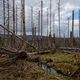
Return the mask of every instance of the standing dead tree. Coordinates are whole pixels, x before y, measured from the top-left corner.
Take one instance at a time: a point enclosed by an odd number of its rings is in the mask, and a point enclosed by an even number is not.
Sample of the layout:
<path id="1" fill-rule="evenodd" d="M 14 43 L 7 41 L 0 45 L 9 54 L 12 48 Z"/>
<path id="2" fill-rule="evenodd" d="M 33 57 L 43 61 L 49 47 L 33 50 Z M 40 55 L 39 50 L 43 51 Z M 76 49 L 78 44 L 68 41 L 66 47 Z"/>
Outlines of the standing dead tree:
<path id="1" fill-rule="evenodd" d="M 49 32 L 48 27 L 49 29 L 48 25 L 49 27 L 49 16 L 48 7 L 47 10 L 47 49 L 49 45 Z"/>
<path id="2" fill-rule="evenodd" d="M 74 9 L 72 12 L 72 46 L 74 46 Z"/>
<path id="3" fill-rule="evenodd" d="M 58 5 L 58 12 L 59 24 L 59 39 L 61 37 L 60 26 L 60 0 L 59 0 Z"/>
<path id="4" fill-rule="evenodd" d="M 34 45 L 34 27 L 33 16 L 33 7 L 31 7 L 31 22 L 32 34 L 32 45 Z"/>
<path id="5" fill-rule="evenodd" d="M 43 1 L 41 0 L 41 46 L 43 49 Z"/>
<path id="6" fill-rule="evenodd" d="M 22 6 L 22 27 L 23 39 L 26 40 L 26 32 L 25 19 L 25 0 L 21 0 Z"/>
<path id="7" fill-rule="evenodd" d="M 40 49 L 40 10 L 38 13 L 38 49 Z"/>
<path id="8" fill-rule="evenodd" d="M 3 0 L 3 12 L 4 22 L 3 20 L 4 24 L 4 27 L 8 29 L 9 31 L 10 27 L 10 21 L 9 8 L 9 0 Z M 10 35 L 9 32 L 4 29 L 4 39 L 3 43 L 4 41 L 4 45 L 5 47 L 8 43 L 9 46 L 10 37 L 8 36 Z"/>
<path id="9" fill-rule="evenodd" d="M 52 0 L 50 0 L 50 34 L 51 36 L 51 29 L 52 23 L 51 25 L 52 21 L 51 22 L 52 18 L 51 17 L 52 17 L 51 13 L 52 7 L 52 3 L 51 5 Z"/>
<path id="10" fill-rule="evenodd" d="M 79 39 L 80 37 L 80 9 L 79 11 Z"/>
<path id="11" fill-rule="evenodd" d="M 10 19 L 9 8 L 9 0 L 7 0 L 7 2 L 8 8 L 7 6 L 8 10 L 7 8 L 8 14 L 8 22 L 7 29 L 10 30 Z M 7 38 L 8 42 L 7 40 L 9 46 L 10 44 L 10 34 L 8 30 L 8 40 Z"/>
<path id="12" fill-rule="evenodd" d="M 7 27 L 6 26 L 6 20 L 5 9 L 5 0 L 3 0 L 3 9 L 4 21 L 4 27 Z M 5 28 L 4 29 L 4 46 L 5 44 Z"/>
<path id="13" fill-rule="evenodd" d="M 18 23 L 17 18 L 18 20 L 17 13 L 17 4 L 16 7 L 16 34 L 17 36 L 18 28 Z"/>
<path id="14" fill-rule="evenodd" d="M 55 14 L 53 12 L 53 46 L 55 43 Z"/>
<path id="15" fill-rule="evenodd" d="M 52 40 L 51 31 L 52 21 L 52 17 L 51 19 L 52 16 L 52 12 L 51 14 L 52 10 L 52 3 L 51 5 L 52 1 L 53 0 L 50 0 L 50 27 L 49 38 L 49 48 L 52 48 Z"/>
<path id="16" fill-rule="evenodd" d="M 12 44 L 14 44 L 13 48 L 14 46 L 15 48 L 15 26 L 16 28 L 15 23 L 15 0 L 13 0 L 13 29 L 12 40 Z"/>
<path id="17" fill-rule="evenodd" d="M 69 36 L 70 34 L 69 31 L 70 32 L 69 28 L 70 18 L 68 18 L 68 38 L 71 36 Z"/>
<path id="18" fill-rule="evenodd" d="M 49 23 L 48 20 L 49 22 L 48 17 L 49 17 L 48 8 L 47 9 L 47 38 L 49 36 L 48 25 L 49 27 Z"/>

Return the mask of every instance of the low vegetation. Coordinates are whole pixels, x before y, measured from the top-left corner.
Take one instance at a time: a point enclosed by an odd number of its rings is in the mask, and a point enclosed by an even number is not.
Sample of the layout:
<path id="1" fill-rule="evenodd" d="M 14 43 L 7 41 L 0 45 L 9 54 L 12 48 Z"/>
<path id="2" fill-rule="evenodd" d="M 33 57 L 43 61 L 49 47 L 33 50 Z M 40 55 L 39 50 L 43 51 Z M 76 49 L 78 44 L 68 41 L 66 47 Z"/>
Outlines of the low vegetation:
<path id="1" fill-rule="evenodd" d="M 0 80 L 60 80 L 58 78 L 51 74 L 47 73 L 43 70 L 32 63 L 25 60 L 19 60 L 17 61 L 16 62 L 16 63 L 9 66 L 0 67 Z"/>
<path id="2" fill-rule="evenodd" d="M 15 63 L 8 66 L 6 66 L 0 67 L 0 80 L 80 80 L 80 55 L 78 54 L 70 54 L 57 52 L 53 54 L 52 53 L 40 55 L 41 54 L 37 55 L 28 55 L 26 59 L 21 60 L 21 59 L 16 61 Z M 54 75 L 56 74 L 52 74 L 45 71 L 41 68 L 35 65 L 32 61 L 37 62 L 43 62 L 41 63 L 45 64 L 50 67 L 55 68 L 55 70 L 59 73 L 63 74 L 63 77 L 58 77 Z M 5 61 L 9 58 L 7 55 L 3 55 L 1 56 L 0 57 L 0 61 L 1 63 Z"/>
<path id="3" fill-rule="evenodd" d="M 57 71 L 62 73 L 66 76 L 68 76 L 74 79 L 74 78 L 75 77 L 76 77 L 74 74 L 75 74 L 76 73 L 78 78 L 79 79 L 75 78 L 76 79 L 74 80 L 80 80 L 80 76 L 79 75 L 80 73 L 78 71 L 80 67 L 80 54 L 70 54 L 57 52 L 53 54 L 48 54 L 38 55 L 38 57 L 39 57 L 41 62 L 47 65 L 56 69 Z M 76 71 L 77 72 L 79 73 L 77 75 Z M 74 75 L 74 76 L 74 77 L 73 77 L 73 74 Z"/>

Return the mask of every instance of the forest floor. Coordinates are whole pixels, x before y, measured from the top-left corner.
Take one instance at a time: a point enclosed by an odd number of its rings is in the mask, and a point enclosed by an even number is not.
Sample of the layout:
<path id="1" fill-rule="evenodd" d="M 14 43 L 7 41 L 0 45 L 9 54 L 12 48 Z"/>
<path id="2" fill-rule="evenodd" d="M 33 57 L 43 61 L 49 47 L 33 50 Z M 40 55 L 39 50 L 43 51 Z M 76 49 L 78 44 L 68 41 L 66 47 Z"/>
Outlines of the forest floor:
<path id="1" fill-rule="evenodd" d="M 51 53 L 44 54 L 32 55 L 32 54 L 27 56 L 29 57 L 26 59 L 20 59 L 15 62 L 15 63 L 8 66 L 6 66 L 0 67 L 0 80 L 80 80 L 80 54 L 71 54 L 65 53 L 57 52 L 53 54 Z M 66 76 L 62 77 L 58 77 L 54 75 L 56 74 L 49 73 L 45 71 L 40 67 L 39 67 L 34 64 L 33 63 L 33 62 L 37 62 L 37 61 L 42 63 L 53 68 L 59 72 L 60 73 L 64 74 Z M 7 55 L 6 55 L 1 56 L 0 54 L 0 61 L 1 63 L 5 61 L 9 58 Z"/>
<path id="2" fill-rule="evenodd" d="M 80 80 L 80 54 L 79 53 L 75 54 L 73 54 L 63 53 L 58 51 L 58 52 L 51 54 L 53 53 L 41 54 L 31 57 L 32 59 L 32 60 L 40 62 L 44 64 L 45 64 L 50 67 L 55 68 L 55 70 L 56 70 L 60 73 L 65 74 L 63 75 L 67 76 L 67 79 L 70 80 Z"/>
<path id="3" fill-rule="evenodd" d="M 50 73 L 45 72 L 42 68 L 39 67 L 34 64 L 32 63 L 34 62 L 30 62 L 26 59 L 20 59 L 18 60 L 13 64 L 6 66 L 7 65 L 0 67 L 0 80 L 64 80 L 61 78 L 57 77 L 54 75 Z M 7 60 L 8 60 L 9 57 L 5 55 L 1 56 L 0 57 L 0 63 L 5 62 Z"/>

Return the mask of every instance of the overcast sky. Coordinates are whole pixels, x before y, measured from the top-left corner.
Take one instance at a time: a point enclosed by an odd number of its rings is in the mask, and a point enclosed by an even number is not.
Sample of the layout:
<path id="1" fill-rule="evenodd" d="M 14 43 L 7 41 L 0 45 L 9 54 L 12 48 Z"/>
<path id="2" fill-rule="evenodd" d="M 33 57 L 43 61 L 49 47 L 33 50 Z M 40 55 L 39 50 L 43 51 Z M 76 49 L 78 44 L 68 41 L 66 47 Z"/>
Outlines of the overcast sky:
<path id="1" fill-rule="evenodd" d="M 66 36 L 67 36 L 68 33 L 66 32 L 68 31 L 67 28 L 67 18 L 70 17 L 70 31 L 71 29 L 71 25 L 72 11 L 73 9 L 75 12 L 75 36 L 79 36 L 78 35 L 79 28 L 78 30 L 79 26 L 79 22 L 78 19 L 79 21 L 78 17 L 79 15 L 78 14 L 80 7 L 80 0 L 61 0 L 60 6 L 61 4 L 60 8 L 61 6 L 61 13 L 60 11 L 61 15 L 61 35 L 63 36 L 65 32 Z M 38 11 L 40 10 L 41 0 L 25 0 L 26 2 L 25 3 L 26 17 L 26 26 L 27 34 L 31 34 L 31 30 L 30 19 L 31 15 L 29 14 L 31 14 L 31 10 L 30 10 L 32 5 L 34 12 L 34 23 L 36 28 L 37 26 L 37 21 Z M 52 17 L 54 13 L 55 15 L 55 31 L 57 37 L 58 35 L 58 28 L 59 30 L 58 25 L 58 0 L 52 0 Z M 43 25 L 44 35 L 48 34 L 47 33 L 47 29 L 46 31 L 47 27 L 47 22 L 46 24 L 47 16 L 46 18 L 47 14 L 47 8 L 51 9 L 50 8 L 50 0 L 43 0 L 43 9 L 44 7 L 43 11 L 44 9 L 43 14 L 44 12 L 43 17 L 44 15 L 43 19 L 43 23 L 44 27 Z M 19 5 L 20 4 L 20 0 L 15 0 L 19 3 L 16 4 Z M 52 32 L 53 30 L 53 18 L 52 20 Z M 2 21 L 2 17 L 0 17 L 0 24 Z M 2 5 L 1 3 L 0 7 L 0 12 L 2 8 L 1 9 Z M 21 28 L 20 27 L 20 26 L 18 26 L 19 28 L 19 32 Z M 12 0 L 10 2 L 10 4 L 12 4 Z M 3 13 L 0 13 L 1 16 Z M 0 0 L 0 2 L 3 1 L 1 0 Z M 19 8 L 18 11 L 19 13 Z M 20 20 L 19 23 L 20 25 Z M 20 6 L 19 7 L 20 9 Z"/>
<path id="2" fill-rule="evenodd" d="M 80 0 L 61 0 L 60 6 L 61 4 L 60 8 L 61 6 L 61 34 L 63 37 L 64 33 L 65 33 L 67 37 L 67 30 L 68 32 L 67 27 L 67 18 L 70 17 L 70 29 L 71 31 L 71 26 L 72 20 L 71 22 L 72 16 L 72 10 L 76 11 L 75 12 L 75 36 L 78 36 L 78 33 L 79 29 L 78 28 L 79 24 L 78 21 L 79 23 L 78 19 L 78 15 L 79 17 L 78 12 L 80 11 L 78 11 L 80 8 Z M 59 30 L 58 25 L 58 2 L 60 1 L 56 0 L 52 0 L 52 16 L 54 12 L 55 14 L 55 30 L 57 36 L 58 34 L 58 28 Z M 26 4 L 26 6 L 28 11 L 30 12 L 30 7 L 33 6 L 34 8 L 34 14 L 36 11 L 36 14 L 39 9 L 40 11 L 40 1 L 42 0 L 34 0 L 32 3 L 32 0 L 30 0 L 26 1 L 27 6 Z M 45 26 L 47 11 L 46 13 L 48 7 L 50 10 L 50 0 L 43 0 L 44 8 L 44 33 L 46 29 L 46 24 Z M 27 15 L 29 15 L 28 13 Z M 52 22 L 53 23 L 53 19 Z M 52 25 L 53 28 L 53 24 Z M 45 36 L 45 33 L 44 34 Z"/>

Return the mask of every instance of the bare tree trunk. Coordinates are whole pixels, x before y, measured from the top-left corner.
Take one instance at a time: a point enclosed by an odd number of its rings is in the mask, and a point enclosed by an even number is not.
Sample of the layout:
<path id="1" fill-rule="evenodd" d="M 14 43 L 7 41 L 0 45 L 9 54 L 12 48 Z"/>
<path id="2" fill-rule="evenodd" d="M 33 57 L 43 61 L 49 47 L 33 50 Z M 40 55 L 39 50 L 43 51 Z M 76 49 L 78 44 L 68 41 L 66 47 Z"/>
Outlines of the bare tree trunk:
<path id="1" fill-rule="evenodd" d="M 13 0 L 13 35 L 12 35 L 12 38 L 13 38 L 13 43 L 12 43 L 13 47 L 15 47 L 15 0 Z M 14 44 L 14 45 L 13 45 Z"/>
<path id="2" fill-rule="evenodd" d="M 3 8 L 4 20 L 4 28 L 5 26 L 4 31 L 4 38 L 3 42 L 4 40 L 4 46 L 5 44 L 5 32 L 6 24 L 6 20 L 5 16 L 6 18 L 5 11 L 5 0 L 3 0 Z"/>

